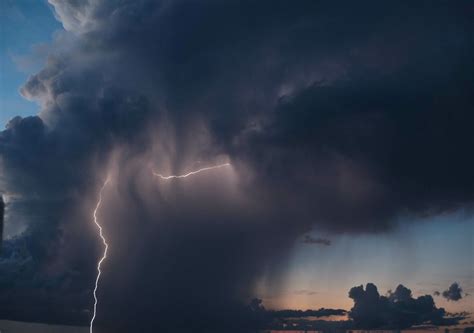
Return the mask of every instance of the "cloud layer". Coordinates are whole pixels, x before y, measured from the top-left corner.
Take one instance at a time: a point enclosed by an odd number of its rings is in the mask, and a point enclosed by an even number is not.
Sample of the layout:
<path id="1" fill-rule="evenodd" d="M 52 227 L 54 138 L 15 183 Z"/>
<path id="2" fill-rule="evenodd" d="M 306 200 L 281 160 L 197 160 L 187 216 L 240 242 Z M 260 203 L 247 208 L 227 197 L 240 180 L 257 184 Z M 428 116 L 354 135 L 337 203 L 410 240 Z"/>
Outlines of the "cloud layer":
<path id="1" fill-rule="evenodd" d="M 26 242 L 33 269 L 23 269 L 21 260 L 9 267 L 19 281 L 2 288 L 0 304 L 16 304 L 4 315 L 30 321 L 34 308 L 46 305 L 45 291 L 59 298 L 39 320 L 65 321 L 59 310 L 67 308 L 76 315 L 71 320 L 86 322 L 92 299 L 90 293 L 100 249 L 90 216 L 101 184 L 109 173 L 113 178 L 101 216 L 113 247 L 102 278 L 107 282 L 100 291 L 103 305 L 97 323 L 116 332 L 185 326 L 208 332 L 225 323 L 246 323 L 241 318 L 243 299 L 250 298 L 259 275 L 277 276 L 295 239 L 314 227 L 335 232 L 388 232 L 400 216 L 427 216 L 471 206 L 474 198 L 472 143 L 474 130 L 472 86 L 474 77 L 471 8 L 470 2 L 415 4 L 368 2 L 364 4 L 269 1 L 97 1 L 49 0 L 67 32 L 57 42 L 45 67 L 25 83 L 21 94 L 40 103 L 40 115 L 13 119 L 0 134 L 1 188 L 7 195 L 18 199 L 9 203 L 10 221 L 22 221 L 27 227 Z M 183 182 L 175 180 L 165 183 L 152 177 L 152 167 L 164 174 L 179 173 L 229 160 L 233 167 Z M 39 291 L 28 298 L 11 296 L 25 288 L 21 281 L 36 281 L 29 288 Z M 48 289 L 48 282 L 61 276 L 66 280 Z M 414 304 L 431 308 L 430 299 L 421 299 Z M 31 310 L 14 311 L 30 305 Z"/>
<path id="2" fill-rule="evenodd" d="M 393 292 L 389 291 L 388 296 L 381 296 L 374 284 L 368 283 L 364 291 L 363 286 L 353 287 L 349 292 L 349 297 L 354 300 L 354 306 L 349 313 L 349 317 L 353 320 L 356 327 L 367 329 L 383 328 L 388 329 L 405 329 L 415 325 L 452 325 L 457 323 L 466 317 L 447 317 L 446 311 L 442 308 L 437 308 L 431 296 L 426 295 L 415 298 L 414 299 L 409 289 L 400 284 Z"/>

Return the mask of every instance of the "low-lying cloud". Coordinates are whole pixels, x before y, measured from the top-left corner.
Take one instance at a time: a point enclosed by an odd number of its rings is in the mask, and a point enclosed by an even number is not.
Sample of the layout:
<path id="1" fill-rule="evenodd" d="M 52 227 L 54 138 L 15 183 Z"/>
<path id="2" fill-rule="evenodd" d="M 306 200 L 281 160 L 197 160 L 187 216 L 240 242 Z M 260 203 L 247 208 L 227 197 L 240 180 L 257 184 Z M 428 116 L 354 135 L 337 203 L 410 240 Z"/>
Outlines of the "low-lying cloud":
<path id="1" fill-rule="evenodd" d="M 362 285 L 357 287 L 353 287 L 349 292 L 349 297 L 354 300 L 354 306 L 349 313 L 349 317 L 354 321 L 355 327 L 367 329 L 383 328 L 390 329 L 402 329 L 411 327 L 415 325 L 429 324 L 434 325 L 452 325 L 457 324 L 462 320 L 466 318 L 465 316 L 448 316 L 448 313 L 442 308 L 438 308 L 434 302 L 432 296 L 428 295 L 420 296 L 416 298 L 413 297 L 410 289 L 400 285 L 393 291 L 389 291 L 388 296 L 380 295 L 375 285 L 371 283 L 367 283 L 365 290 Z"/>

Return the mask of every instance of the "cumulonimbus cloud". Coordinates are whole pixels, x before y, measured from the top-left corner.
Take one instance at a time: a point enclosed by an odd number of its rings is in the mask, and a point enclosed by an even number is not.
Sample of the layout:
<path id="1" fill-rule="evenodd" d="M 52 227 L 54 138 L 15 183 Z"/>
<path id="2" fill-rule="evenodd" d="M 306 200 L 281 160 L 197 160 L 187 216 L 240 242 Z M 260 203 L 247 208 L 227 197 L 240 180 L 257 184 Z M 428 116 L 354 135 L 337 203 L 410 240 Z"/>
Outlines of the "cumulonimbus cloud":
<path id="1" fill-rule="evenodd" d="M 19 282 L 0 297 L 0 304 L 10 304 L 1 315 L 29 321 L 35 309 L 49 308 L 34 320 L 87 322 L 98 247 L 89 216 L 100 184 L 111 170 L 116 174 L 117 184 L 104 204 L 104 219 L 111 243 L 116 244 L 104 269 L 103 311 L 97 319 L 98 325 L 112 325 L 113 332 L 175 327 L 176 323 L 210 332 L 224 322 L 238 322 L 226 316 L 240 311 L 243 298 L 250 297 L 256 282 L 265 269 L 278 270 L 294 241 L 313 227 L 339 232 L 389 232 L 399 215 L 428 216 L 473 204 L 474 199 L 473 158 L 470 152 L 474 129 L 472 109 L 473 46 L 466 31 L 472 31 L 468 5 L 446 5 L 442 1 L 426 4 L 324 4 L 306 0 L 290 5 L 282 1 L 150 1 L 77 1 L 49 0 L 64 26 L 68 47 L 53 48 L 46 66 L 27 81 L 21 91 L 24 96 L 41 104 L 39 116 L 13 118 L 0 135 L 1 189 L 22 198 L 10 207 L 11 221 L 25 221 L 29 229 L 22 240 L 14 239 L 9 246 L 28 253 L 30 270 L 13 269 Z M 175 174 L 220 158 L 231 162 L 233 168 L 184 183 L 158 184 L 149 175 L 150 166 Z M 12 297 L 24 281 L 36 281 L 29 296 Z"/>

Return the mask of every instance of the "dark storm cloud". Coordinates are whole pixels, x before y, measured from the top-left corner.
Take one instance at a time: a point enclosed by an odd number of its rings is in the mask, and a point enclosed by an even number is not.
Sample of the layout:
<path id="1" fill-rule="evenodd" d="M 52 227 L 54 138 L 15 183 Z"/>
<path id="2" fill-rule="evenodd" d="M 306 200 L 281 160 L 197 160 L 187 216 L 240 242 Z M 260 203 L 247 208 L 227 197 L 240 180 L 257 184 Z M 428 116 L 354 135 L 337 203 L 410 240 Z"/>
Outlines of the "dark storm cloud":
<path id="1" fill-rule="evenodd" d="M 293 199 L 282 194 L 282 201 L 295 201 L 305 212 L 316 205 L 318 219 L 333 222 L 327 227 L 338 230 L 384 230 L 390 227 L 392 218 L 400 214 L 430 215 L 472 205 L 473 186 L 468 176 L 473 160 L 465 154 L 472 142 L 470 124 L 464 123 L 472 114 L 472 99 L 466 88 L 467 78 L 442 78 L 429 77 L 430 73 L 419 73 L 420 69 L 408 68 L 395 75 L 382 75 L 370 73 L 361 73 L 357 80 L 344 80 L 328 85 L 318 83 L 286 101 L 282 101 L 267 130 L 257 134 L 250 147 L 257 147 L 251 153 L 268 187 L 275 191 L 298 184 L 296 193 L 291 193 Z M 426 80 L 437 83 L 429 83 L 429 88 L 420 84 Z M 451 110 L 450 116 L 446 117 L 447 110 Z"/>
<path id="2" fill-rule="evenodd" d="M 222 323 L 242 323 L 228 329 L 242 330 L 247 310 L 241 299 L 251 296 L 256 279 L 265 272 L 276 275 L 295 239 L 315 227 L 341 232 L 389 231 L 398 215 L 428 216 L 472 205 L 474 191 L 472 147 L 474 128 L 472 109 L 473 46 L 470 2 L 435 2 L 405 5 L 395 2 L 338 3 L 267 1 L 81 1 L 49 0 L 68 32 L 64 38 L 71 45 L 55 48 L 43 70 L 29 79 L 21 94 L 42 104 L 40 116 L 13 119 L 0 135 L 1 190 L 20 199 L 11 215 L 29 221 L 26 235 L 34 245 L 31 255 L 35 270 L 17 270 L 21 276 L 13 281 L 42 281 L 68 273 L 72 282 L 50 292 L 63 296 L 42 319 L 50 321 L 62 320 L 55 310 L 67 307 L 80 314 L 86 305 L 73 289 L 78 288 L 89 296 L 100 248 L 90 220 L 98 189 L 109 170 L 115 174 L 102 214 L 112 246 L 104 277 L 98 324 L 117 332 L 146 331 L 150 329 L 189 328 L 209 332 L 220 329 Z M 227 156 L 234 167 L 192 181 L 163 183 L 150 178 L 150 166 L 172 173 L 190 169 L 198 159 L 210 164 L 215 156 Z M 2 286 L 0 304 L 7 304 L 22 286 L 20 282 Z M 35 297 L 35 301 L 23 302 L 48 307 L 47 298 Z M 430 308 L 428 297 L 413 304 Z M 32 311 L 16 312 L 26 321 Z M 225 183 L 231 176 L 238 180 L 238 185 Z"/>
<path id="3" fill-rule="evenodd" d="M 4 223 L 4 219 L 5 211 L 4 213 L 5 208 L 5 204 L 4 201 L 3 196 L 0 192 L 0 253 L 2 252 L 3 244 Z"/>
<path id="4" fill-rule="evenodd" d="M 448 316 L 448 313 L 442 308 L 437 308 L 431 296 L 426 295 L 415 298 L 411 295 L 411 290 L 400 284 L 394 292 L 389 291 L 388 296 L 381 296 L 374 284 L 368 283 L 364 291 L 363 286 L 353 287 L 349 292 L 349 297 L 354 300 L 354 306 L 349 313 L 349 317 L 353 320 L 356 327 L 367 329 L 381 328 L 392 329 L 401 329 L 408 328 L 414 325 L 428 324 L 437 325 L 456 325 L 467 316 Z"/>
<path id="5" fill-rule="evenodd" d="M 457 282 L 453 282 L 448 289 L 442 292 L 442 296 L 449 301 L 458 301 L 463 298 L 462 293 L 462 289 Z"/>

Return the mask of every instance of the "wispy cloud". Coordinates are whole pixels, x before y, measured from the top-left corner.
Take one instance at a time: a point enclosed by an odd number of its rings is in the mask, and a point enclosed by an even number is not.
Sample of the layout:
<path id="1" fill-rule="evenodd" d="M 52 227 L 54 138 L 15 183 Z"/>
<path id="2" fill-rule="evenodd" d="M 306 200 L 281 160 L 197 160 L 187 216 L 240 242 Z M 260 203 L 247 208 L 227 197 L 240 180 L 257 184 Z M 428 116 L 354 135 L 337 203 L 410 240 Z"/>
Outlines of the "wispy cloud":
<path id="1" fill-rule="evenodd" d="M 310 235 L 306 235 L 304 239 L 303 238 L 303 243 L 308 244 L 313 244 L 317 245 L 317 244 L 326 246 L 330 246 L 331 244 L 331 240 L 324 238 L 319 238 L 321 237 L 316 238 Z"/>

